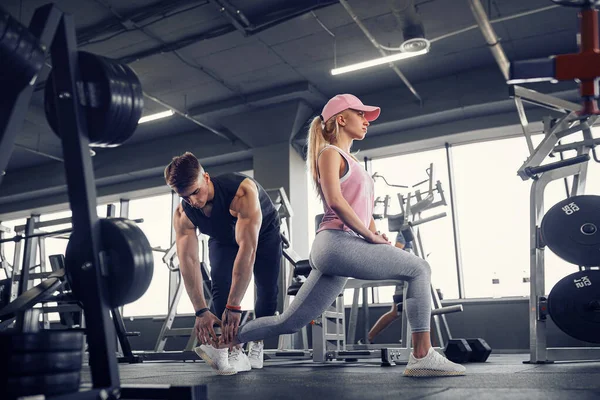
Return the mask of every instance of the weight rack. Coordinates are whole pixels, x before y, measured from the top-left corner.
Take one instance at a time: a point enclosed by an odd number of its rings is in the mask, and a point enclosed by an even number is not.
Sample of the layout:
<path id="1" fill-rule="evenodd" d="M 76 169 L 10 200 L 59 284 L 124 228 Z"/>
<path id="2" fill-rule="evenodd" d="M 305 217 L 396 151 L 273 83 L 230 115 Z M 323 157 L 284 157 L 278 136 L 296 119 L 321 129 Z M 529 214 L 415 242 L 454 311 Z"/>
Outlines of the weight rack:
<path id="1" fill-rule="evenodd" d="M 591 128 L 600 116 L 594 115 L 585 118 L 578 115 L 580 105 L 518 86 L 513 86 L 510 92 L 516 104 L 524 134 L 531 154 L 518 171 L 518 175 L 524 180 L 533 179 L 530 195 L 530 293 L 529 308 L 530 360 L 525 363 L 543 364 L 558 361 L 591 360 L 600 360 L 600 347 L 571 347 L 551 348 L 547 347 L 547 297 L 545 287 L 545 262 L 544 255 L 545 247 L 541 239 L 540 229 L 544 213 L 544 194 L 546 186 L 551 182 L 560 179 L 565 179 L 565 185 L 568 185 L 566 178 L 572 176 L 573 180 L 570 191 L 567 186 L 567 195 L 574 196 L 584 194 L 587 174 L 587 163 L 590 159 L 589 153 L 596 145 L 600 145 L 600 139 L 593 139 Z M 566 114 L 556 122 L 549 118 L 544 120 L 544 131 L 545 137 L 539 145 L 534 148 L 529 125 L 523 104 L 525 102 Z M 549 154 L 560 153 L 567 150 L 576 150 L 577 156 L 544 165 L 540 165 Z M 557 145 L 561 139 L 581 131 L 585 140 L 564 145 Z"/>

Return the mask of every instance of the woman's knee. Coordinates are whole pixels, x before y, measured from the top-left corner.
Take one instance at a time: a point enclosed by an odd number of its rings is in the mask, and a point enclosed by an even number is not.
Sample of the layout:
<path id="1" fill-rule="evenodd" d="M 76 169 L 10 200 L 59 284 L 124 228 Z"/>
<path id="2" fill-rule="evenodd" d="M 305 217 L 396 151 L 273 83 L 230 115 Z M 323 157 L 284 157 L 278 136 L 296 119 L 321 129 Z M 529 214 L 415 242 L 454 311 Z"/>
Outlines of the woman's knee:
<path id="1" fill-rule="evenodd" d="M 432 271 L 429 262 L 423 259 L 419 259 L 421 260 L 419 264 L 419 270 L 423 276 L 430 280 Z"/>

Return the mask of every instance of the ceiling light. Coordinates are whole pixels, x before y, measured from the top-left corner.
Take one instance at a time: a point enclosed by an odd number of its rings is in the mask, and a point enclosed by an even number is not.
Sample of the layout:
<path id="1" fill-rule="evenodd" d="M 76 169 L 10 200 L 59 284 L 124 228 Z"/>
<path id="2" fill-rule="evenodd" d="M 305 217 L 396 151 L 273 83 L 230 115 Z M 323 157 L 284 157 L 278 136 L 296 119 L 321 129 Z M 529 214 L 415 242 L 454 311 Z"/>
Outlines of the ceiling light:
<path id="1" fill-rule="evenodd" d="M 138 123 L 141 124 L 147 122 L 156 120 L 172 116 L 175 113 L 171 110 L 167 110 L 167 111 L 162 112 L 145 116 L 141 118 L 140 119 Z"/>
<path id="2" fill-rule="evenodd" d="M 389 63 L 395 61 L 409 58 L 425 54 L 429 52 L 429 46 L 420 50 L 411 52 L 401 52 L 388 56 L 383 57 L 376 59 L 358 63 L 350 65 L 343 67 L 332 69 L 331 72 L 332 75 L 337 75 L 370 67 L 383 64 Z"/>

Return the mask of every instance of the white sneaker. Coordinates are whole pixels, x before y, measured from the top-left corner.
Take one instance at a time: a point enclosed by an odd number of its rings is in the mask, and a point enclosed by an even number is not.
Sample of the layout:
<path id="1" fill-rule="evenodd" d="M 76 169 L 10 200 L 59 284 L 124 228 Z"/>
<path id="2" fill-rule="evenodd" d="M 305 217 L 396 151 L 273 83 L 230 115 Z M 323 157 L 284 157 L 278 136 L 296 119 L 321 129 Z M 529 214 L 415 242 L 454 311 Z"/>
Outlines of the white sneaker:
<path id="1" fill-rule="evenodd" d="M 218 349 L 210 345 L 202 345 L 193 349 L 199 357 L 200 357 L 209 365 L 215 370 L 218 375 L 232 375 L 238 373 L 235 369 L 231 367 L 228 361 L 228 349 Z"/>
<path id="2" fill-rule="evenodd" d="M 248 356 L 250 364 L 253 369 L 263 369 L 263 354 L 264 344 L 261 340 L 260 342 L 248 342 Z"/>
<path id="3" fill-rule="evenodd" d="M 428 377 L 465 375 L 466 368 L 463 366 L 452 362 L 440 354 L 431 347 L 425 357 L 418 359 L 414 357 L 412 351 L 409 357 L 409 361 L 404 371 L 403 375 L 413 377 Z"/>
<path id="4" fill-rule="evenodd" d="M 251 364 L 249 360 L 247 355 L 246 355 L 241 347 L 233 347 L 229 352 L 228 361 L 230 366 L 235 369 L 235 371 L 239 372 L 250 371 L 251 369 Z"/>

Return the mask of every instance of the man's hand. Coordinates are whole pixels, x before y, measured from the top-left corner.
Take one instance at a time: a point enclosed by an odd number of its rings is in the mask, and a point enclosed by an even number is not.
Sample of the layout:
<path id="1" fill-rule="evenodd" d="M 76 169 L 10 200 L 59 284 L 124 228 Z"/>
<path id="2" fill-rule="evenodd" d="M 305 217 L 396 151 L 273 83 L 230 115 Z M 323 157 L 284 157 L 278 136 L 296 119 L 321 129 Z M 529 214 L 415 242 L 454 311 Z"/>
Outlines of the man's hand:
<path id="1" fill-rule="evenodd" d="M 224 344 L 231 344 L 237 336 L 239 326 L 241 318 L 241 312 L 235 312 L 231 310 L 225 309 L 222 318 L 222 333 L 221 342 Z"/>
<path id="2" fill-rule="evenodd" d="M 219 340 L 213 328 L 214 325 L 222 326 L 221 321 L 213 314 L 209 311 L 205 311 L 200 317 L 196 317 L 194 331 L 199 342 L 203 344 L 211 344 L 215 346 L 217 345 Z"/>

